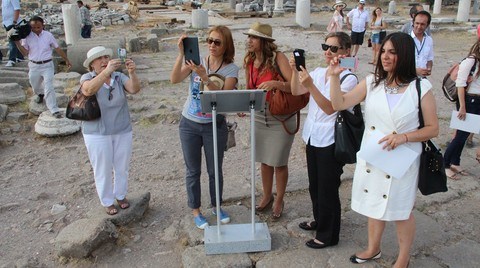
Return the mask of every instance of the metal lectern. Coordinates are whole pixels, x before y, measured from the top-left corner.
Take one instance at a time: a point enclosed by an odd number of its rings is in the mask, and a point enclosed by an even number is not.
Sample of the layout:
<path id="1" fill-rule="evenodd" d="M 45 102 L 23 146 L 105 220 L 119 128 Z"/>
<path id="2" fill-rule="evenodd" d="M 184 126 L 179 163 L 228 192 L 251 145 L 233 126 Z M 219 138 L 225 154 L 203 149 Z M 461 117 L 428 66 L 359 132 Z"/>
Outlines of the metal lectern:
<path id="1" fill-rule="evenodd" d="M 251 252 L 267 251 L 271 250 L 271 237 L 266 223 L 255 223 L 255 138 L 254 127 L 255 121 L 254 117 L 255 111 L 263 111 L 265 108 L 265 101 L 266 91 L 260 90 L 227 90 L 223 91 L 201 91 L 201 102 L 202 112 L 208 113 L 212 113 L 212 118 L 216 118 L 217 113 L 234 112 L 250 112 L 251 144 L 251 205 L 252 209 L 251 214 L 251 224 L 233 224 L 221 225 L 220 218 L 220 205 L 216 205 L 217 213 L 217 226 L 207 226 L 204 231 L 205 250 L 207 255 L 212 254 Z M 212 120 L 213 124 L 214 158 L 216 201 L 220 200 L 219 192 L 217 140 L 217 124 L 216 120 Z"/>

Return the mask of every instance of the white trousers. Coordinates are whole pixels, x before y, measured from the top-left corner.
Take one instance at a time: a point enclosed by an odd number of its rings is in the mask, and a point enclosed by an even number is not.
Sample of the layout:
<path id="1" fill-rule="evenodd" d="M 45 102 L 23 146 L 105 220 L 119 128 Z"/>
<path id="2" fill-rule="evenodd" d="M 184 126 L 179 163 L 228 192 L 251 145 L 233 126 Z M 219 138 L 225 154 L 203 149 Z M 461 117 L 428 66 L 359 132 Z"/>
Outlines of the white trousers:
<path id="1" fill-rule="evenodd" d="M 127 133 L 114 135 L 106 135 L 84 134 L 83 136 L 93 170 L 94 174 L 96 188 L 101 204 L 105 207 L 111 206 L 115 199 L 122 200 L 126 197 L 128 185 L 128 177 L 129 167 L 132 151 L 132 131 Z"/>
<path id="2" fill-rule="evenodd" d="M 54 67 L 53 61 L 43 64 L 36 64 L 29 61 L 29 81 L 35 95 L 44 94 L 44 97 L 46 105 L 49 110 L 52 114 L 59 111 L 56 100 L 56 96 L 53 83 L 54 75 Z"/>

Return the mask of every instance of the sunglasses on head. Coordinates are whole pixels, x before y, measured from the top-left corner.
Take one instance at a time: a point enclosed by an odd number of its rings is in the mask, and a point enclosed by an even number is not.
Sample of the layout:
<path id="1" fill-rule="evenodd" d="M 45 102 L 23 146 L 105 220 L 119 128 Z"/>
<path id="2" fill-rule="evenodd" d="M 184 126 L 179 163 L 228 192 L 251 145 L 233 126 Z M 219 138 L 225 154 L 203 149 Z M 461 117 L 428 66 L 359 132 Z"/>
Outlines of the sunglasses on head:
<path id="1" fill-rule="evenodd" d="M 327 51 L 329 48 L 332 53 L 335 53 L 339 50 L 337 49 L 342 49 L 343 47 L 334 46 L 325 44 L 322 44 L 322 49 L 325 51 Z"/>
<path id="2" fill-rule="evenodd" d="M 209 45 L 213 43 L 216 45 L 214 46 L 220 46 L 222 43 L 222 41 L 218 39 L 208 38 L 207 37 L 206 41 Z"/>
<path id="3" fill-rule="evenodd" d="M 110 102 L 113 98 L 113 96 L 112 92 L 114 89 L 114 87 L 110 86 L 109 89 L 109 94 L 108 99 Z"/>

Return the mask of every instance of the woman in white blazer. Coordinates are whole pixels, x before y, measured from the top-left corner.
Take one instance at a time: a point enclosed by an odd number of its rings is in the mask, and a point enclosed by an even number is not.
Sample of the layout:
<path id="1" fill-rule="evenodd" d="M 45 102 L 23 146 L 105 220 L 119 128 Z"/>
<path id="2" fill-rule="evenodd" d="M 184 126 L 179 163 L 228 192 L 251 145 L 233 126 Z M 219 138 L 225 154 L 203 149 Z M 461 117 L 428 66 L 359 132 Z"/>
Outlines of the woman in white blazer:
<path id="1" fill-rule="evenodd" d="M 421 142 L 432 138 L 438 135 L 438 123 L 435 100 L 431 90 L 431 84 L 426 80 L 421 80 L 421 111 L 423 115 L 425 126 L 419 130 L 418 105 L 418 97 L 416 85 L 415 56 L 413 39 L 409 35 L 399 32 L 388 35 L 380 50 L 380 59 L 376 66 L 375 73 L 366 77 L 351 92 L 344 94 L 340 91 L 339 75 L 343 70 L 338 63 L 338 59 L 334 59 L 331 63 L 335 68 L 331 78 L 331 99 L 334 110 L 342 110 L 365 100 L 365 130 L 360 151 L 366 150 L 365 145 L 378 134 L 384 138 L 374 141 L 382 145 L 384 150 L 390 151 L 400 146 L 406 146 L 418 153 L 422 150 Z M 404 176 L 397 178 L 368 163 L 362 157 L 357 157 L 357 163 L 352 186 L 352 209 L 357 212 L 368 217 L 368 246 L 366 250 L 358 252 L 350 257 L 350 261 L 354 263 L 361 263 L 380 258 L 381 254 L 380 244 L 384 228 L 387 221 L 392 221 L 396 223 L 399 252 L 394 268 L 407 267 L 410 259 L 410 249 L 413 243 L 415 234 L 415 222 L 412 211 L 414 205 L 418 181 L 419 159 L 408 167 Z M 393 159 L 400 165 L 405 161 Z"/>

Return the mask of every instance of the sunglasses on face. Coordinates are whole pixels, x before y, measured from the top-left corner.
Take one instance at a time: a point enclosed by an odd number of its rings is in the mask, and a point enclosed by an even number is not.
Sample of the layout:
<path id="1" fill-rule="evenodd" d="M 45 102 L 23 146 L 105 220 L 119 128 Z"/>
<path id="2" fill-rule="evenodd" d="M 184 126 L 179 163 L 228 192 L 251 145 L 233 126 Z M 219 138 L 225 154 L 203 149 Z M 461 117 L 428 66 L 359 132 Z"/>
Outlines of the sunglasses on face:
<path id="1" fill-rule="evenodd" d="M 334 46 L 325 44 L 322 44 L 322 47 L 323 51 L 327 51 L 329 48 L 332 53 L 335 53 L 339 50 L 337 49 L 342 49 L 343 47 Z"/>
<path id="2" fill-rule="evenodd" d="M 218 39 L 208 38 L 207 37 L 206 41 L 209 45 L 213 43 L 216 45 L 214 46 L 221 46 L 222 42 L 222 41 Z"/>

